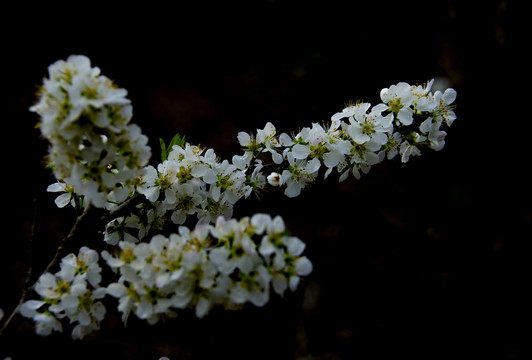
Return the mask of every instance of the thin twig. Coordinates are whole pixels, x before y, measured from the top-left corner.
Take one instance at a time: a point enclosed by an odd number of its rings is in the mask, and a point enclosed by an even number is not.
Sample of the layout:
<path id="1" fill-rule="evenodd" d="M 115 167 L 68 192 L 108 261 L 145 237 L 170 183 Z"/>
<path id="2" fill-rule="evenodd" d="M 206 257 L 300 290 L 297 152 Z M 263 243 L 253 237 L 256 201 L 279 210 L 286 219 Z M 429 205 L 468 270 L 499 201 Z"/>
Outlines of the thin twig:
<path id="1" fill-rule="evenodd" d="M 85 229 L 82 225 L 87 219 L 93 217 L 92 213 L 97 209 L 89 205 L 82 214 L 78 216 L 68 235 L 60 241 L 55 254 L 53 258 L 42 272 L 42 274 L 49 272 L 62 258 L 65 247 L 71 243 Z M 114 219 L 128 213 L 134 207 L 146 200 L 144 196 L 136 194 L 123 203 L 115 209 L 99 217 L 94 218 L 96 225 L 105 224 Z M 0 329 L 0 336 L 5 332 L 20 309 L 22 305 L 26 300 L 31 290 L 35 287 L 39 278 L 32 280 L 34 270 L 30 261 L 27 277 L 22 292 L 21 297 L 17 305 L 11 313 L 6 319 L 3 325 Z M 32 233 L 32 238 L 30 241 L 30 247 L 33 246 L 36 229 L 35 221 L 34 221 Z M 30 257 L 32 256 L 32 250 L 30 249 Z"/>
<path id="2" fill-rule="evenodd" d="M 36 242 L 37 233 L 37 229 L 39 225 L 40 221 L 39 216 L 39 207 L 37 203 L 37 198 L 34 198 L 33 204 L 34 206 L 34 210 L 32 226 L 31 231 L 31 236 L 29 240 L 28 248 L 27 252 L 28 256 L 28 266 L 26 278 L 23 287 L 23 289 L 29 288 L 33 278 L 34 251 L 34 246 Z"/>
<path id="3" fill-rule="evenodd" d="M 145 196 L 137 193 L 127 200 L 125 201 L 113 210 L 109 212 L 105 215 L 100 218 L 100 223 L 106 224 L 112 220 L 119 217 L 130 213 L 132 208 L 143 202 L 147 201 Z"/>
<path id="4" fill-rule="evenodd" d="M 59 261 L 61 259 L 64 248 L 78 236 L 83 229 L 82 223 L 86 221 L 86 220 L 95 209 L 89 205 L 80 216 L 78 216 L 68 235 L 62 239 L 53 258 L 49 263 L 42 273 L 43 274 L 49 272 Z M 38 278 L 32 282 L 31 277 L 33 271 L 30 264 L 30 270 L 28 270 L 28 274 L 22 294 L 18 304 L 6 319 L 0 331 L 0 336 L 4 333 L 18 312 L 21 306 L 26 300 L 30 291 L 34 288 L 38 281 Z"/>

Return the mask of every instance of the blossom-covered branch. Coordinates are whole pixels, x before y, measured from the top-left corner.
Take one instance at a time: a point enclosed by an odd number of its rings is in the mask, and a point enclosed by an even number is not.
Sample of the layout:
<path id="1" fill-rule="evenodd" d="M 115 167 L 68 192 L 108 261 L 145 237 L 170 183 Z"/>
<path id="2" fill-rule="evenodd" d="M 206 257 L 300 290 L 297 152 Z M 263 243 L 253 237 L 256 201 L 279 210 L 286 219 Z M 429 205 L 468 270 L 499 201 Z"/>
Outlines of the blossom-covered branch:
<path id="1" fill-rule="evenodd" d="M 107 311 L 101 300 L 108 294 L 119 299 L 118 310 L 122 312 L 124 323 L 131 312 L 154 325 L 161 316 L 174 317 L 177 311 L 191 307 L 200 318 L 206 315 L 213 306 L 220 305 L 228 309 L 234 309 L 247 302 L 261 307 L 269 301 L 270 287 L 279 295 L 283 295 L 286 289 L 296 290 L 301 277 L 310 274 L 312 270 L 312 263 L 302 254 L 306 245 L 299 239 L 288 234 L 281 216 L 273 218 L 264 214 L 257 214 L 249 218 L 226 220 L 220 217 L 214 225 L 197 225 L 193 231 L 181 226 L 178 234 L 154 236 L 150 241 L 137 244 L 123 241 L 118 244 L 120 249 L 116 256 L 104 250 L 102 255 L 108 266 L 120 275 L 119 280 L 102 287 L 101 268 L 98 264 L 98 253 L 84 246 L 80 250 L 78 255 L 70 254 L 62 259 L 60 271 L 54 274 L 47 272 L 41 275 L 34 289 L 42 299 L 25 301 L 20 308 L 21 315 L 33 319 L 36 324 L 36 332 L 41 335 L 48 335 L 53 331 L 63 331 L 61 319 L 66 318 L 77 325 L 72 330 L 72 338 L 82 338 L 87 334 L 98 329 Z"/>
<path id="2" fill-rule="evenodd" d="M 254 133 L 239 132 L 237 138 L 244 151 L 228 160 L 218 158 L 213 149 L 202 148 L 184 141 L 184 137 L 176 136 L 167 148 L 162 141 L 162 162 L 155 166 L 148 165 L 151 152 L 138 126 L 130 124 L 132 109 L 125 90 L 117 87 L 83 56 L 71 56 L 65 61 L 59 61 L 49 66 L 49 78 L 44 79 L 39 101 L 31 110 L 39 113 L 42 134 L 51 144 L 48 161 L 58 182 L 48 187 L 48 191 L 62 193 L 55 199 L 59 208 L 70 204 L 79 209 L 90 207 L 100 208 L 104 221 L 103 241 L 108 248 L 100 254 L 83 245 L 77 254 L 70 254 L 62 259 L 60 270 L 53 275 L 49 267 L 33 288 L 41 299 L 25 301 L 20 308 L 21 315 L 34 319 L 40 335 L 62 330 L 61 318 L 75 324 L 72 334 L 74 338 L 81 338 L 99 327 L 106 314 L 104 299 L 107 295 L 118 299 L 118 308 L 125 323 L 131 313 L 153 325 L 163 316 L 172 317 L 179 311 L 191 308 L 199 318 L 205 316 L 214 305 L 232 309 L 248 302 L 260 307 L 268 302 L 271 288 L 280 296 L 288 289 L 296 290 L 301 278 L 311 274 L 312 264 L 303 253 L 306 246 L 300 239 L 289 234 L 282 218 L 259 213 L 239 220 L 231 219 L 234 205 L 254 192 L 265 192 L 270 187 L 283 187 L 286 197 L 298 196 L 322 174 L 325 178 L 336 172 L 340 182 L 352 175 L 357 179 L 381 161 L 398 157 L 405 163 L 425 149 L 441 150 L 445 143 L 446 129 L 456 118 L 452 107 L 457 93 L 453 90 L 430 92 L 433 81 L 417 86 L 401 83 L 382 89 L 378 105 L 357 102 L 332 115 L 329 124 L 313 123 L 294 134 L 278 133 L 273 123 L 269 123 Z M 102 279 L 99 258 L 114 271 L 114 279 Z M 184 226 L 190 219 L 198 221 L 194 227 Z"/>
<path id="3" fill-rule="evenodd" d="M 257 214 L 249 218 L 225 220 L 222 216 L 218 218 L 215 225 L 197 225 L 193 231 L 181 226 L 178 233 L 168 236 L 156 235 L 147 243 L 134 244 L 123 241 L 119 243 L 120 253 L 116 257 L 106 252 L 102 254 L 109 266 L 120 274 L 119 281 L 108 286 L 108 292 L 119 299 L 119 309 L 123 314 L 124 322 L 132 311 L 140 318 L 152 323 L 157 322 L 161 314 L 172 316 L 177 309 L 193 308 L 198 317 L 203 317 L 215 305 L 222 305 L 227 309 L 232 309 L 248 301 L 257 306 L 263 306 L 269 301 L 270 283 L 277 294 L 283 295 L 286 289 L 296 290 L 301 276 L 307 275 L 313 270 L 310 262 L 302 253 L 306 246 L 298 237 L 289 236 L 281 217 L 272 218 L 264 214 Z"/>
<path id="4" fill-rule="evenodd" d="M 174 145 L 166 160 L 156 167 L 148 166 L 141 176 L 136 190 L 145 196 L 153 205 L 147 218 L 153 221 L 144 224 L 139 218 L 127 220 L 128 229 L 138 228 L 142 237 L 149 226 L 158 226 L 158 222 L 167 212 L 174 223 L 181 224 L 194 214 L 200 222 L 208 223 L 220 215 L 230 217 L 235 203 L 255 191 L 264 191 L 268 185 L 285 187 L 285 194 L 289 197 L 298 196 L 303 188 L 316 181 L 320 170 L 324 168 L 324 177 L 328 177 L 334 170 L 339 174 L 339 181 L 343 181 L 351 174 L 358 179 L 374 165 L 399 155 L 403 164 L 413 156 L 419 156 L 424 148 L 439 151 L 444 147 L 446 134 L 444 129 L 452 124 L 456 117 L 452 107 L 457 93 L 452 89 L 431 93 L 432 80 L 423 86 L 412 86 L 405 83 L 394 85 L 381 91 L 382 102 L 372 107 L 369 103 L 356 103 L 333 115 L 328 127 L 315 123 L 291 136 L 285 133 L 277 135 L 275 126 L 271 123 L 251 134 L 240 132 L 237 139 L 245 151 L 243 155 L 236 155 L 230 160 L 219 161 L 212 149 L 204 149 L 190 144 Z M 274 164 L 264 165 L 261 157 L 266 153 Z M 110 229 L 113 234 L 107 238 L 116 242 L 116 224 Z M 122 238 L 127 234 L 120 233 Z"/>
<path id="5" fill-rule="evenodd" d="M 134 189 L 135 180 L 141 168 L 147 165 L 151 154 L 150 149 L 147 145 L 148 140 L 137 125 L 131 124 L 132 108 L 125 89 L 118 88 L 106 77 L 100 74 L 100 68 L 91 67 L 90 60 L 84 56 L 71 56 L 65 61 L 58 61 L 48 67 L 49 77 L 43 80 L 39 101 L 29 109 L 39 114 L 41 134 L 51 143 L 48 160 L 55 176 L 60 183 L 49 187 L 48 191 L 63 191 L 67 192 L 55 201 L 60 206 L 65 206 L 69 201 L 81 196 L 97 207 L 102 208 L 114 203 L 124 201 Z"/>

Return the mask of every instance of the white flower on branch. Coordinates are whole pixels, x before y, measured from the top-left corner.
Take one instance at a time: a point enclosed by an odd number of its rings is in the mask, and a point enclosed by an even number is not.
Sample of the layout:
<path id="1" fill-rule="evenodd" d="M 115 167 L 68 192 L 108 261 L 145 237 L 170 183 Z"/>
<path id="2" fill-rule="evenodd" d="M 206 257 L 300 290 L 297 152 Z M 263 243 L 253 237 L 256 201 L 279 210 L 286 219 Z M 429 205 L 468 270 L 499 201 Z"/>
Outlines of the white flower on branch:
<path id="1" fill-rule="evenodd" d="M 100 287 L 101 275 L 101 269 L 97 262 L 99 257 L 95 251 L 83 246 L 77 255 L 70 254 L 63 258 L 61 264 L 61 270 L 55 274 L 47 273 L 42 274 L 35 286 L 35 290 L 42 300 L 28 300 L 21 305 L 20 312 L 24 317 L 32 318 L 36 324 L 36 332 L 40 335 L 48 335 L 53 331 L 62 331 L 62 325 L 59 320 L 65 318 L 69 319 L 70 323 L 77 323 L 72 332 L 72 338 L 79 339 L 99 328 L 99 324 L 105 317 L 106 309 L 100 301 L 106 294 L 106 289 Z"/>
<path id="2" fill-rule="evenodd" d="M 43 273 L 33 288 L 40 298 L 21 302 L 19 313 L 35 321 L 37 334 L 46 335 L 63 329 L 63 318 L 74 324 L 72 336 L 80 339 L 98 328 L 107 311 L 100 300 L 106 295 L 116 298 L 124 322 L 133 314 L 151 324 L 157 323 L 161 317 L 175 317 L 179 311 L 190 309 L 201 319 L 217 306 L 232 310 L 248 303 L 262 307 L 269 301 L 271 290 L 282 297 L 288 288 L 295 292 L 303 278 L 314 270 L 311 261 L 303 254 L 306 243 L 288 233 L 282 218 L 259 214 L 237 220 L 231 218 L 235 204 L 254 192 L 259 193 L 271 186 L 284 187 L 285 196 L 296 197 L 322 174 L 326 179 L 335 169 L 341 182 L 351 175 L 358 179 L 381 161 L 399 156 L 403 162 L 421 154 L 422 149 L 440 150 L 445 146 L 446 130 L 455 120 L 454 105 L 457 93 L 452 89 L 431 93 L 432 80 L 423 85 L 412 85 L 402 82 L 380 90 L 381 102 L 372 107 L 370 103 L 356 102 L 335 113 L 328 124 L 313 123 L 295 134 L 279 134 L 271 121 L 254 133 L 239 132 L 237 138 L 244 151 L 228 159 L 219 159 L 213 150 L 190 144 L 177 134 L 167 147 L 162 140 L 162 162 L 153 166 L 147 164 L 151 154 L 145 137 L 138 126 L 131 124 L 132 108 L 125 89 L 118 88 L 83 56 L 72 56 L 50 65 L 36 104 L 30 109 L 39 114 L 41 133 L 51 143 L 49 160 L 57 181 L 48 187 L 47 191 L 62 193 L 55 200 L 57 207 L 105 208 L 109 219 L 103 234 L 104 242 L 116 249 L 101 252 L 101 256 L 116 275 L 115 281 L 105 287 L 100 286 L 102 279 L 98 253 L 86 247 L 81 247 L 78 254 L 70 254 L 63 258 L 58 273 Z M 199 221 L 193 229 L 181 226 L 194 217 Z M 174 226 L 178 232 L 167 235 L 166 225 Z"/>
<path id="3" fill-rule="evenodd" d="M 298 238 L 289 236 L 280 217 L 273 218 L 264 214 L 257 214 L 250 218 L 225 220 L 222 216 L 218 218 L 215 225 L 197 225 L 193 231 L 181 226 L 178 234 L 173 234 L 168 237 L 158 235 L 152 238 L 149 243 L 132 244 L 123 242 L 119 243 L 122 252 L 115 256 L 103 251 L 102 256 L 107 262 L 109 266 L 120 274 L 119 280 L 107 287 L 108 294 L 119 299 L 118 309 L 122 312 L 124 322 L 131 312 L 150 323 L 156 323 L 162 315 L 175 317 L 175 311 L 187 308 L 193 309 L 198 317 L 204 317 L 213 306 L 221 305 L 229 309 L 248 301 L 257 306 L 262 306 L 268 302 L 271 281 L 276 278 L 274 287 L 278 293 L 283 294 L 285 289 L 279 284 L 288 284 L 292 291 L 296 290 L 300 277 L 308 275 L 312 270 L 311 262 L 301 254 L 306 246 Z M 272 238 L 275 244 L 275 253 L 264 250 L 264 238 Z"/>
<path id="4" fill-rule="evenodd" d="M 69 187 L 68 191 L 84 196 L 91 203 L 98 207 L 110 206 L 108 201 L 119 202 L 125 200 L 133 189 L 132 182 L 140 168 L 146 166 L 150 156 L 147 137 L 141 134 L 139 126 L 129 124 L 132 114 L 126 90 L 117 87 L 96 68 L 91 67 L 90 60 L 84 56 L 71 56 L 65 61 L 57 61 L 48 68 L 49 77 L 44 79 L 38 102 L 29 109 L 40 115 L 40 128 L 43 135 L 51 144 L 49 158 L 55 177 Z M 68 195 L 58 198 L 58 206 L 64 206 Z M 53 186 L 49 191 L 58 191 Z"/>

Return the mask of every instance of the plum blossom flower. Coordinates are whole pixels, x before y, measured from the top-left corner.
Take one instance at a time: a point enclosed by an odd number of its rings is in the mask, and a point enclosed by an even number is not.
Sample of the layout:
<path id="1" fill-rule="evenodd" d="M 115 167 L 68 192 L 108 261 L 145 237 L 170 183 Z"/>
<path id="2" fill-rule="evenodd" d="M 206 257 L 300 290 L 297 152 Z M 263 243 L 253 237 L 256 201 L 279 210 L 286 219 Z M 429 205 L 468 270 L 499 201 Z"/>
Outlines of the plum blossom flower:
<path id="1" fill-rule="evenodd" d="M 436 91 L 434 95 L 434 100 L 437 105 L 435 112 L 435 118 L 437 122 L 442 120 L 446 122 L 450 127 L 456 118 L 456 115 L 451 104 L 455 101 L 457 94 L 454 89 L 449 88 L 443 93 L 440 91 Z"/>
<path id="2" fill-rule="evenodd" d="M 48 335 L 53 331 L 62 331 L 61 319 L 66 318 L 72 323 L 76 323 L 72 331 L 72 338 L 80 339 L 95 330 L 99 329 L 99 325 L 105 316 L 106 310 L 103 304 L 99 300 L 105 296 L 106 290 L 99 285 L 101 280 L 101 269 L 97 262 L 99 257 L 96 251 L 82 246 L 77 256 L 71 253 L 61 260 L 61 270 L 55 274 L 45 273 L 40 276 L 35 286 L 35 291 L 43 300 L 28 300 L 21 305 L 20 312 L 24 317 L 32 318 L 36 325 L 36 333 L 40 335 Z"/>
<path id="3" fill-rule="evenodd" d="M 381 145 L 385 144 L 388 139 L 387 134 L 390 130 L 393 117 L 391 113 L 384 117 L 381 114 L 382 107 L 374 108 L 368 115 L 367 111 L 369 108 L 370 104 L 364 103 L 356 107 L 355 108 L 354 116 L 350 117 L 350 124 L 346 130 L 356 144 L 363 144 L 371 140 Z"/>
<path id="4" fill-rule="evenodd" d="M 121 252 L 115 256 L 105 251 L 101 254 L 111 268 L 120 274 L 118 281 L 107 286 L 107 293 L 118 299 L 118 310 L 122 312 L 124 323 L 131 313 L 151 324 L 156 323 L 162 315 L 175 316 L 178 310 L 193 309 L 197 317 L 204 317 L 215 306 L 223 306 L 229 309 L 248 302 L 256 306 L 263 306 L 268 302 L 273 278 L 277 279 L 276 291 L 283 294 L 287 287 L 295 291 L 301 277 L 310 274 L 313 265 L 302 254 L 305 247 L 302 241 L 295 237 L 288 236 L 281 217 L 272 218 L 265 214 L 257 214 L 249 218 L 243 218 L 239 220 L 218 218 L 215 225 L 198 225 L 192 230 L 184 226 L 179 227 L 179 233 L 168 236 L 156 235 L 147 243 L 136 244 L 120 242 Z M 274 239 L 271 252 L 265 248 L 263 237 Z"/>
<path id="5" fill-rule="evenodd" d="M 419 128 L 421 132 L 427 137 L 430 143 L 430 147 L 434 150 L 439 151 L 443 148 L 445 144 L 445 140 L 446 132 L 440 130 L 441 123 L 433 122 L 433 119 L 429 117 L 424 122 L 420 124 Z"/>
<path id="6" fill-rule="evenodd" d="M 257 132 L 256 137 L 241 131 L 238 135 L 238 140 L 241 146 L 242 146 L 249 152 L 256 156 L 263 152 L 270 153 L 273 161 L 277 164 L 280 164 L 283 160 L 281 155 L 276 149 L 280 145 L 278 140 L 276 137 L 276 127 L 270 122 L 268 122 L 263 129 L 258 129 Z"/>
<path id="7" fill-rule="evenodd" d="M 70 203 L 74 206 L 73 199 L 73 188 L 70 186 L 63 182 L 57 182 L 46 187 L 48 192 L 64 192 L 55 199 L 55 204 L 60 208 L 64 207 Z"/>
<path id="8" fill-rule="evenodd" d="M 400 83 L 390 86 L 390 88 L 385 88 L 381 90 L 381 100 L 394 115 L 397 120 L 404 125 L 410 125 L 413 121 L 413 109 L 409 107 L 412 105 L 414 99 L 414 95 L 411 90 L 411 86 L 404 82 L 400 82 Z"/>
<path id="9" fill-rule="evenodd" d="M 304 255 L 305 243 L 289 233 L 282 218 L 261 214 L 231 220 L 234 204 L 267 186 L 285 186 L 285 196 L 294 197 L 317 179 L 320 169 L 327 178 L 336 168 L 341 182 L 351 174 L 358 179 L 374 165 L 398 155 L 404 163 L 427 147 L 438 151 L 444 147 L 447 133 L 443 130 L 455 121 L 454 104 L 456 93 L 453 89 L 431 93 L 432 80 L 425 85 L 412 86 L 404 82 L 382 89 L 380 96 L 382 102 L 372 107 L 370 103 L 357 102 L 334 114 L 329 124 L 313 123 L 291 136 L 284 133 L 277 137 L 275 126 L 270 122 L 254 134 L 238 133 L 238 140 L 245 152 L 228 160 L 219 159 L 213 149 L 206 149 L 181 141 L 163 150 L 163 162 L 154 166 L 148 165 L 150 150 L 139 127 L 130 123 L 133 112 L 126 90 L 116 86 L 83 56 L 73 56 L 50 65 L 37 102 L 30 110 L 39 114 L 41 131 L 51 144 L 49 157 L 57 182 L 48 187 L 48 192 L 63 192 L 55 200 L 56 206 L 87 204 L 110 210 L 136 192 L 147 200 L 133 208 L 131 213 L 114 219 L 105 227 L 104 240 L 108 245 L 117 245 L 114 250 L 102 251 L 101 256 L 116 275 L 116 281 L 102 288 L 98 253 L 86 247 L 63 258 L 58 273 L 44 273 L 33 288 L 40 298 L 25 301 L 20 308 L 21 315 L 35 320 L 37 334 L 45 335 L 62 330 L 65 319 L 73 325 L 72 338 L 81 338 L 98 329 L 107 312 L 101 300 L 106 294 L 116 298 L 124 323 L 131 314 L 154 325 L 163 317 L 175 317 L 179 311 L 190 310 L 200 319 L 217 306 L 232 310 L 248 303 L 258 306 L 267 305 L 272 291 L 282 297 L 287 290 L 296 291 L 302 280 L 313 271 L 312 262 Z M 195 214 L 199 221 L 194 229 L 182 226 Z M 162 232 L 171 219 L 174 233 Z M 262 163 L 268 155 L 272 161 Z"/>
<path id="10" fill-rule="evenodd" d="M 44 79 L 37 103 L 29 109 L 40 116 L 40 125 L 41 133 L 51 144 L 49 157 L 55 177 L 59 182 L 67 184 L 69 188 L 62 189 L 57 185 L 51 186 L 50 191 L 68 190 L 56 200 L 56 204 L 63 208 L 69 201 L 68 193 L 82 195 L 90 203 L 101 208 L 112 206 L 112 202 L 122 202 L 134 188 L 131 181 L 142 167 L 146 166 L 151 154 L 147 137 L 142 134 L 139 127 L 129 123 L 132 115 L 130 101 L 126 98 L 127 90 L 116 87 L 107 77 L 100 75 L 100 68 L 92 67 L 89 58 L 79 55 L 69 57 L 66 61 L 60 60 L 51 65 L 48 70 L 49 77 Z"/>
<path id="11" fill-rule="evenodd" d="M 266 216 L 262 216 L 251 220 L 258 226 L 264 226 L 265 230 L 265 234 L 262 238 L 259 253 L 267 258 L 272 279 L 272 285 L 276 293 L 283 295 L 288 286 L 293 292 L 299 283 L 301 276 L 306 276 L 312 272 L 312 264 L 307 258 L 301 256 L 305 248 L 305 244 L 297 237 L 287 236 L 284 222 L 281 217 L 276 216 L 273 220 Z M 264 221 L 267 224 L 259 224 Z"/>
<path id="12" fill-rule="evenodd" d="M 172 188 L 175 192 L 175 205 L 172 206 L 173 212 L 171 216 L 171 220 L 176 224 L 183 224 L 189 216 L 197 213 L 201 211 L 201 205 L 203 201 L 204 197 L 199 194 L 194 188 L 191 184 L 186 183 L 181 185 L 176 185 Z"/>
<path id="13" fill-rule="evenodd" d="M 321 164 L 318 158 L 315 158 L 309 161 L 298 159 L 296 159 L 292 152 L 288 152 L 287 157 L 289 164 L 288 168 L 281 173 L 283 183 L 286 184 L 285 195 L 289 197 L 297 197 L 301 192 L 301 190 L 314 181 Z"/>
<path id="14" fill-rule="evenodd" d="M 273 186 L 279 186 L 283 184 L 282 176 L 278 173 L 276 172 L 272 172 L 267 178 L 268 183 Z"/>
<path id="15" fill-rule="evenodd" d="M 120 217 L 113 220 L 106 225 L 104 233 L 104 240 L 107 244 L 114 245 L 118 244 L 119 241 L 138 242 L 139 240 L 132 231 L 140 229 L 139 223 L 132 217 Z"/>

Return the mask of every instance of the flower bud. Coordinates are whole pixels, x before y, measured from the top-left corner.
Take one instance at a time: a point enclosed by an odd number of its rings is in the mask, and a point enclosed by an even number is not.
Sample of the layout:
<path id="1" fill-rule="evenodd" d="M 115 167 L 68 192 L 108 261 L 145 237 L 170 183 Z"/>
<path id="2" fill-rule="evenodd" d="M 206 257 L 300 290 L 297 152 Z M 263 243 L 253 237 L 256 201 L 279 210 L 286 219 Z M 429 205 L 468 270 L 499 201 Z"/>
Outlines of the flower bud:
<path id="1" fill-rule="evenodd" d="M 284 183 L 280 174 L 275 172 L 272 172 L 267 178 L 268 183 L 273 186 L 280 186 Z"/>

